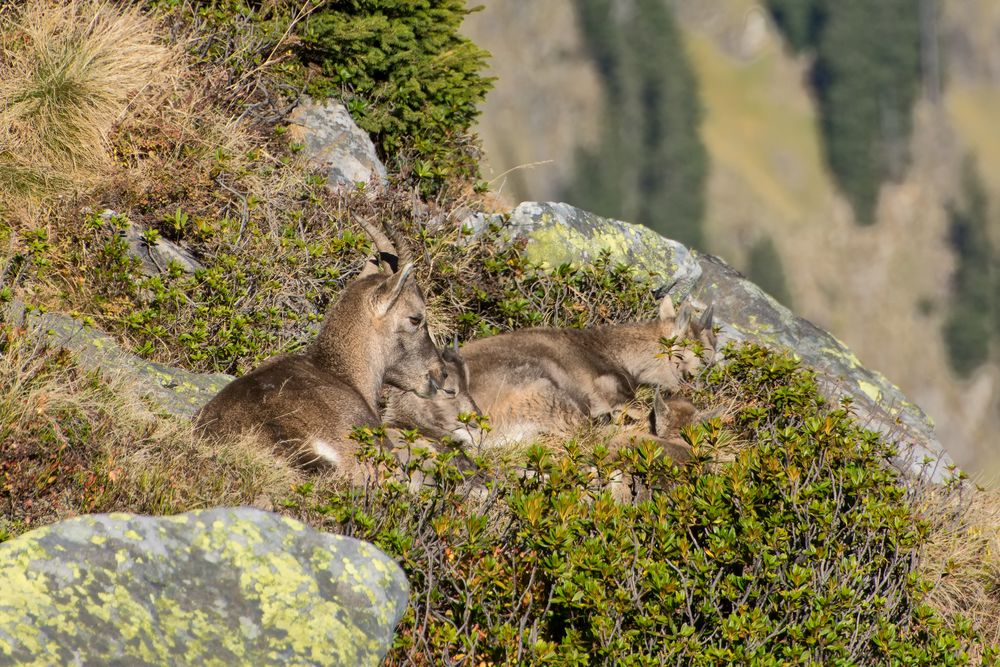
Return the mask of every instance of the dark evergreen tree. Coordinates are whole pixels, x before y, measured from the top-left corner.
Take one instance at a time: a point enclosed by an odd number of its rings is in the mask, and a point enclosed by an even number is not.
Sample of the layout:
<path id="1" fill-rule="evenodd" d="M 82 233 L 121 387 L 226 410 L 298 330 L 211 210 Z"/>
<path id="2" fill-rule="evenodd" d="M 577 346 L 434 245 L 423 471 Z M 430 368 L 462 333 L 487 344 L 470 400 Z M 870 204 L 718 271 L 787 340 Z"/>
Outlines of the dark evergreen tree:
<path id="1" fill-rule="evenodd" d="M 816 38 L 821 28 L 823 12 L 822 0 L 767 0 L 767 6 L 776 24 L 780 27 L 789 45 L 795 52 L 799 52 L 814 47 Z"/>
<path id="2" fill-rule="evenodd" d="M 576 0 L 580 26 L 605 85 L 606 107 L 603 135 L 598 147 L 578 154 L 574 176 L 562 195 L 567 201 L 605 215 L 636 221 L 697 248 L 703 245 L 702 225 L 707 156 L 698 134 L 701 115 L 694 75 L 686 58 L 677 26 L 668 5 L 660 0 L 636 0 L 625 10 L 620 4 L 605 0 Z"/>
<path id="3" fill-rule="evenodd" d="M 794 50 L 810 47 L 815 54 L 812 81 L 820 105 L 821 125 L 829 166 L 841 189 L 852 204 L 859 224 L 873 224 L 881 183 L 902 177 L 908 161 L 908 144 L 912 126 L 911 117 L 920 82 L 920 41 L 919 0 L 768 0 L 770 10 Z"/>
<path id="4" fill-rule="evenodd" d="M 781 259 L 773 240 L 770 236 L 766 235 L 758 239 L 753 245 L 750 250 L 747 263 L 747 277 L 761 288 L 787 307 L 792 308 L 792 301 Z"/>
<path id="5" fill-rule="evenodd" d="M 974 165 L 967 161 L 963 175 L 963 201 L 949 205 L 950 229 L 950 242 L 957 259 L 949 311 L 944 324 L 943 333 L 951 365 L 958 374 L 967 376 L 989 359 L 991 340 L 1000 337 L 1000 309 L 996 303 L 998 257 L 993 247 L 989 233 L 990 216 L 988 198 Z"/>

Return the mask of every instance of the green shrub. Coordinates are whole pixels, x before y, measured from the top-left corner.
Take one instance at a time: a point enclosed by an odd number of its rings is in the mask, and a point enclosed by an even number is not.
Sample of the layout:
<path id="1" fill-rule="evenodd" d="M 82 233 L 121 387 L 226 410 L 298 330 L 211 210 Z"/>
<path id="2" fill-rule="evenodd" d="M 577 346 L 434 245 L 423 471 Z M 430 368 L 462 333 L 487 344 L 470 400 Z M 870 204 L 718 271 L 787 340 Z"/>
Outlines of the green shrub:
<path id="1" fill-rule="evenodd" d="M 371 133 L 382 155 L 429 190 L 437 190 L 450 176 L 468 180 L 478 175 L 477 152 L 470 130 L 492 81 L 482 75 L 488 54 L 457 32 L 468 11 L 464 0 L 322 0 L 309 4 L 309 12 L 296 0 L 260 4 L 249 0 L 213 0 L 192 6 L 177 0 L 150 0 L 151 6 L 168 11 L 182 23 L 199 25 L 201 31 L 215 36 L 201 50 L 206 58 L 223 64 L 232 82 L 229 89 L 244 91 L 242 102 L 260 103 L 259 92 L 247 83 L 260 78 L 262 70 L 271 70 L 263 85 L 277 95 L 299 90 L 320 98 L 331 96 L 343 100 L 360 127 Z"/>
<path id="2" fill-rule="evenodd" d="M 833 407 L 820 397 L 814 376 L 788 357 L 754 346 L 727 349 L 728 364 L 708 373 L 702 400 L 735 400 L 736 413 L 685 430 L 697 460 L 685 469 L 674 466 L 648 444 L 612 457 L 600 443 L 590 449 L 570 442 L 560 455 L 537 447 L 529 451 L 525 468 L 476 486 L 445 457 L 437 459 L 434 483 L 413 494 L 405 481 L 429 454 L 420 451 L 408 467 L 369 446 L 364 456 L 382 471 L 360 490 L 332 492 L 305 488 L 291 503 L 302 516 L 329 529 L 371 540 L 399 560 L 412 585 L 411 601 L 387 664 L 706 665 L 861 664 L 966 665 L 966 648 L 976 639 L 967 621 L 948 625 L 920 600 L 928 587 L 913 571 L 928 526 L 907 506 L 907 491 L 885 461 L 893 452 L 877 435 L 854 425 L 848 405 Z M 709 463 L 718 443 L 735 438 L 747 443 L 728 464 Z M 619 500 L 627 488 L 633 500 Z"/>

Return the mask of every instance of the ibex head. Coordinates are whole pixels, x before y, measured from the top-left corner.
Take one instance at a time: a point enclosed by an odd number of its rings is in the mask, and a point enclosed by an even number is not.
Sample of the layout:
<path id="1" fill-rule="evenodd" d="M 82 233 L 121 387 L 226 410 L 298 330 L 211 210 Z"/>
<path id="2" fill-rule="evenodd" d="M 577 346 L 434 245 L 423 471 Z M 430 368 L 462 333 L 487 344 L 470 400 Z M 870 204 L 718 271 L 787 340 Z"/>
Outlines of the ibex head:
<path id="1" fill-rule="evenodd" d="M 442 354 L 447 375 L 439 391 L 430 398 L 423 398 L 413 392 L 389 391 L 384 420 L 388 425 L 408 429 L 416 429 L 428 438 L 441 439 L 447 437 L 469 444 L 475 442 L 479 428 L 475 423 L 465 424 L 459 419 L 459 415 L 481 412 L 469 393 L 470 377 L 468 367 L 459 354 L 456 340 L 453 346 L 444 350 Z"/>
<path id="2" fill-rule="evenodd" d="M 648 357 L 639 359 L 633 368 L 639 382 L 663 387 L 671 391 L 677 390 L 682 380 L 698 372 L 701 368 L 715 361 L 717 340 L 713 327 L 713 308 L 709 307 L 700 318 L 696 318 L 690 305 L 686 303 L 676 313 L 669 294 L 661 301 L 657 321 L 640 325 L 648 336 L 651 332 L 657 342 L 657 363 L 649 363 Z M 673 341 L 672 345 L 665 347 L 659 344 L 665 339 Z"/>
<path id="3" fill-rule="evenodd" d="M 407 264 L 383 283 L 374 293 L 373 306 L 375 311 L 372 333 L 379 341 L 387 364 L 384 382 L 405 391 L 411 391 L 422 397 L 433 396 L 447 380 L 449 373 L 436 347 L 431 339 L 426 318 L 426 304 L 419 288 L 412 276 L 412 264 Z"/>
<path id="4" fill-rule="evenodd" d="M 375 397 L 383 383 L 427 397 L 433 395 L 446 379 L 447 373 L 440 354 L 430 337 L 426 319 L 426 303 L 415 279 L 413 264 L 408 262 L 396 271 L 395 249 L 380 231 L 362 221 L 374 238 L 383 259 L 392 258 L 383 262 L 370 262 L 357 280 L 348 286 L 329 312 L 315 344 L 317 353 L 333 365 L 340 363 L 351 366 L 347 375 L 367 378 L 365 383 Z M 392 248 L 392 252 L 384 251 L 386 247 Z"/>
<path id="5" fill-rule="evenodd" d="M 676 344 L 680 346 L 671 356 L 684 376 L 691 376 L 707 365 L 714 363 L 717 351 L 717 337 L 713 328 L 714 306 L 709 305 L 700 318 L 696 318 L 694 311 L 688 302 L 683 304 L 676 316 L 669 296 L 665 296 L 660 308 L 659 320 L 664 328 L 669 328 L 671 332 L 663 337 L 676 338 Z"/>

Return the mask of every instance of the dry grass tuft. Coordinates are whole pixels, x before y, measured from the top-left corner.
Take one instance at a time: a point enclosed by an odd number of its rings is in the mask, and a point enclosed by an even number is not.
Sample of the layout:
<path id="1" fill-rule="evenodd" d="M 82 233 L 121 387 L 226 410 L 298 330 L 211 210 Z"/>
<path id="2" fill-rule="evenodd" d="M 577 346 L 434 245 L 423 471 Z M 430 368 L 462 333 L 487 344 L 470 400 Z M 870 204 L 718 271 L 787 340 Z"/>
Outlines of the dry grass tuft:
<path id="1" fill-rule="evenodd" d="M 926 601 L 951 620 L 960 615 L 971 620 L 985 642 L 1000 643 L 1000 490 L 981 491 L 970 488 L 948 491 L 935 487 L 926 491 L 918 506 L 933 517 L 934 529 L 925 547 L 920 569 L 934 586 Z"/>
<path id="2" fill-rule="evenodd" d="M 92 183 L 110 166 L 109 137 L 112 131 L 139 102 L 139 94 L 159 86 L 168 74 L 172 57 L 170 50 L 158 43 L 154 24 L 133 7 L 129 8 L 98 0 L 74 0 L 62 3 L 45 0 L 25 4 L 19 11 L 0 14 L 0 129 L 0 196 L 7 198 L 37 197 Z"/>
<path id="3" fill-rule="evenodd" d="M 208 506 L 256 504 L 266 506 L 287 494 L 301 478 L 287 463 L 256 446 L 250 438 L 213 444 L 195 438 L 187 421 L 156 416 L 140 398 L 141 392 L 124 379 L 81 371 L 67 352 L 45 346 L 29 333 L 9 323 L 0 323 L 0 541 L 37 526 L 87 512 L 125 511 L 154 514 L 175 513 Z"/>

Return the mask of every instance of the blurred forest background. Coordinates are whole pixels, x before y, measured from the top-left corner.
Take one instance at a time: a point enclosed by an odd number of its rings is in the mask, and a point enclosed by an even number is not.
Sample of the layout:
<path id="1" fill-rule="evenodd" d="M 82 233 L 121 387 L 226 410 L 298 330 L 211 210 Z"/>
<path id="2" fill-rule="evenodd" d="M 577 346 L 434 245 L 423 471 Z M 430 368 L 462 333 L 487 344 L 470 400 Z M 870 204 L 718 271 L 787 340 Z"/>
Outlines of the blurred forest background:
<path id="1" fill-rule="evenodd" d="M 865 365 L 883 372 L 934 418 L 941 438 L 958 463 L 981 482 L 995 487 L 1000 479 L 1000 311 L 995 298 L 1000 291 L 1000 127 L 1000 0 L 713 0 L 482 0 L 483 10 L 468 17 L 463 31 L 492 53 L 491 72 L 497 78 L 479 123 L 492 187 L 508 200 L 562 200 L 608 216 L 639 223 L 727 260 L 792 309 L 844 339 Z"/>

